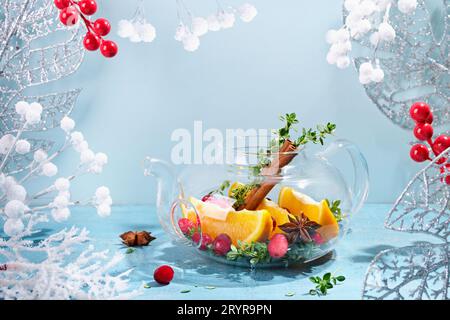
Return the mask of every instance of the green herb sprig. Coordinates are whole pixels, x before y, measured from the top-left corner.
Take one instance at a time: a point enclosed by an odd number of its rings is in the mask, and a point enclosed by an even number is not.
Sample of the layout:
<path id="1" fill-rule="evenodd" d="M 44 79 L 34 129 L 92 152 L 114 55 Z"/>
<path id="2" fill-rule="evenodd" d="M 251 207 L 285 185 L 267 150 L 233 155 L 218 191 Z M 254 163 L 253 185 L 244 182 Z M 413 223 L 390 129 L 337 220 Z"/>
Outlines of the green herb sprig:
<path id="1" fill-rule="evenodd" d="M 309 279 L 312 283 L 316 284 L 315 288 L 310 290 L 309 293 L 311 295 L 327 295 L 329 289 L 330 290 L 331 289 L 336 285 L 345 281 L 345 277 L 341 275 L 336 277 L 334 276 L 329 272 L 325 274 L 324 274 L 322 278 L 319 276 L 314 277 L 310 277 Z"/>
<path id="2" fill-rule="evenodd" d="M 248 184 L 244 184 L 230 191 L 230 197 L 236 200 L 236 201 L 233 206 L 234 208 L 238 208 L 239 207 L 245 203 L 246 197 L 250 191 L 256 187 L 258 187 L 258 183 L 252 183 Z"/>
<path id="3" fill-rule="evenodd" d="M 310 129 L 303 128 L 302 130 L 302 134 L 296 141 L 295 139 L 294 145 L 297 147 L 301 145 L 304 145 L 310 142 L 316 144 L 320 143 L 322 145 L 324 144 L 324 140 L 327 136 L 332 134 L 336 128 L 336 124 L 328 123 L 324 126 L 318 125 L 317 127 L 317 131 L 310 128 Z"/>
<path id="4" fill-rule="evenodd" d="M 342 221 L 343 217 L 344 217 L 340 208 L 341 200 L 329 201 L 331 200 L 326 199 L 325 200 L 331 211 L 335 217 L 337 222 L 338 222 Z"/>
<path id="5" fill-rule="evenodd" d="M 219 194 L 224 195 L 225 191 L 226 190 L 230 187 L 231 181 L 229 180 L 224 180 L 221 185 L 216 189 L 208 193 L 209 195 L 214 194 Z"/>
<path id="6" fill-rule="evenodd" d="M 232 244 L 231 249 L 227 254 L 227 260 L 236 260 L 242 257 L 246 258 L 250 258 L 250 264 L 255 265 L 262 262 L 267 262 L 270 260 L 270 256 L 268 252 L 267 245 L 266 243 L 258 242 L 253 242 L 249 244 L 239 241 L 237 247 Z"/>

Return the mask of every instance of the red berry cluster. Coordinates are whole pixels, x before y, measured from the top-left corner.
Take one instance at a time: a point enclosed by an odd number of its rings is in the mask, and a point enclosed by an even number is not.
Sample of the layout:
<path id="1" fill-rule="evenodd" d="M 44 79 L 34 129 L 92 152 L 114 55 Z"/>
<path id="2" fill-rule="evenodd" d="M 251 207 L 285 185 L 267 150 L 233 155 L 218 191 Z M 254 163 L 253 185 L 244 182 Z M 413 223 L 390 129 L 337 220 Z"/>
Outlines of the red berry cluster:
<path id="1" fill-rule="evenodd" d="M 426 142 L 435 156 L 439 156 L 443 152 L 450 147 L 450 136 L 443 134 L 439 135 L 433 142 L 433 137 L 434 131 L 432 125 L 433 119 L 433 115 L 429 105 L 423 102 L 415 102 L 410 109 L 410 116 L 416 123 L 414 130 L 414 135 L 418 140 Z M 414 161 L 423 162 L 427 160 L 432 161 L 429 148 L 425 144 L 419 143 L 412 146 L 410 152 L 410 156 Z M 442 165 L 447 161 L 447 157 L 441 157 L 436 163 L 441 166 L 440 170 L 443 175 L 446 171 L 450 171 L 450 164 Z M 446 183 L 450 185 L 450 175 L 447 175 L 444 179 Z"/>
<path id="2" fill-rule="evenodd" d="M 92 22 L 84 16 L 90 16 L 96 13 L 97 9 L 97 4 L 95 0 L 54 0 L 54 4 L 60 11 L 59 18 L 62 23 L 67 26 L 72 26 L 76 24 L 81 17 L 88 31 L 84 37 L 83 44 L 86 49 L 90 51 L 95 51 L 100 48 L 100 51 L 103 56 L 109 58 L 114 57 L 118 51 L 118 47 L 116 43 L 110 40 L 103 39 L 102 37 L 108 35 L 111 29 L 111 26 L 108 20 L 104 18 L 100 18 Z"/>

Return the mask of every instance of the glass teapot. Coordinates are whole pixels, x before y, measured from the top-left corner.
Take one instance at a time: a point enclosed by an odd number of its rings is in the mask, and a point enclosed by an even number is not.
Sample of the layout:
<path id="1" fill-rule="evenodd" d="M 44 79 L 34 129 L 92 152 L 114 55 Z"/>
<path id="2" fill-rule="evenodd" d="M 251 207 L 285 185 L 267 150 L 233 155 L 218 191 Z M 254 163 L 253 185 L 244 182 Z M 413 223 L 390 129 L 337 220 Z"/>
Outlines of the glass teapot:
<path id="1" fill-rule="evenodd" d="M 368 170 L 366 161 L 356 145 L 346 140 L 336 140 L 317 152 L 305 147 L 294 151 L 278 150 L 273 151 L 259 145 L 236 149 L 230 161 L 222 165 L 188 165 L 177 175 L 174 166 L 162 160 L 147 157 L 144 162 L 144 175 L 156 177 L 157 181 L 157 214 L 161 225 L 176 243 L 189 246 L 201 254 L 217 261 L 240 266 L 263 267 L 306 263 L 322 257 L 334 249 L 338 241 L 346 235 L 351 218 L 362 206 L 368 195 Z M 331 160 L 339 160 L 339 154 L 348 155 L 351 161 L 343 162 L 350 170 L 340 170 Z"/>

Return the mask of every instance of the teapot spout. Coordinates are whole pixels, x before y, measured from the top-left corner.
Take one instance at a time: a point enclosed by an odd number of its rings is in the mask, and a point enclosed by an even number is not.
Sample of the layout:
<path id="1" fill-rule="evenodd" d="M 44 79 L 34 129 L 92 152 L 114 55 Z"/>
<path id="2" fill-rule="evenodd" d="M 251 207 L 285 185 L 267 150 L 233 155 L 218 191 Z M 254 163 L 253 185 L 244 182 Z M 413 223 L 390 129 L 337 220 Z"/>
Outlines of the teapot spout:
<path id="1" fill-rule="evenodd" d="M 173 166 L 166 162 L 162 160 L 149 157 L 146 157 L 144 161 L 144 176 L 154 176 L 157 182 L 156 203 L 158 210 L 167 210 L 171 207 L 171 202 L 176 198 L 175 194 L 178 184 L 175 172 Z"/>

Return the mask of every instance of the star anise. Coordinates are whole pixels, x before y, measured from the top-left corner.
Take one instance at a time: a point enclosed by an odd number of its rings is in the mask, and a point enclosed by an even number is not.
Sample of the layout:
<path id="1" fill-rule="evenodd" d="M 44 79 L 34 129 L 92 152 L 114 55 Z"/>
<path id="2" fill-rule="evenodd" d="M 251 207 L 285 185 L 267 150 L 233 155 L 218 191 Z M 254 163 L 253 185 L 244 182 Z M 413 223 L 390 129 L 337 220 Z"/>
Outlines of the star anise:
<path id="1" fill-rule="evenodd" d="M 126 246 L 144 246 L 148 245 L 151 241 L 155 240 L 156 238 L 152 236 L 149 232 L 145 231 L 133 232 L 134 231 L 129 231 L 120 235 L 121 238 L 123 242 Z"/>
<path id="2" fill-rule="evenodd" d="M 311 242 L 313 241 L 310 234 L 314 232 L 320 225 L 313 221 L 312 221 L 302 213 L 300 216 L 289 215 L 289 222 L 279 226 L 280 229 L 285 232 L 289 243 L 294 243 L 298 241 L 307 242 Z"/>

